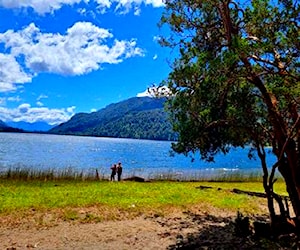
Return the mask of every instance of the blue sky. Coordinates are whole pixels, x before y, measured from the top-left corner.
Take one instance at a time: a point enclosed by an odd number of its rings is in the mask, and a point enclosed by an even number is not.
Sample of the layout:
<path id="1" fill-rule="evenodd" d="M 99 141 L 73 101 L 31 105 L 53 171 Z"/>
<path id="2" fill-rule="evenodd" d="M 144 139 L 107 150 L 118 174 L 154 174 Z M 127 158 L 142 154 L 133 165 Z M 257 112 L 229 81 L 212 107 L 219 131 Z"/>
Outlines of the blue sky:
<path id="1" fill-rule="evenodd" d="M 157 26 L 163 10 L 162 0 L 26 0 L 0 0 L 0 120 L 5 122 L 12 121 L 22 121 L 31 122 L 44 121 L 52 125 L 67 121 L 73 114 L 81 112 L 91 112 L 102 108 L 111 103 L 115 103 L 136 96 L 140 96 L 146 89 L 154 84 L 158 84 L 167 77 L 170 70 L 168 60 L 171 56 L 171 51 L 158 45 L 158 38 L 166 32 Z"/>

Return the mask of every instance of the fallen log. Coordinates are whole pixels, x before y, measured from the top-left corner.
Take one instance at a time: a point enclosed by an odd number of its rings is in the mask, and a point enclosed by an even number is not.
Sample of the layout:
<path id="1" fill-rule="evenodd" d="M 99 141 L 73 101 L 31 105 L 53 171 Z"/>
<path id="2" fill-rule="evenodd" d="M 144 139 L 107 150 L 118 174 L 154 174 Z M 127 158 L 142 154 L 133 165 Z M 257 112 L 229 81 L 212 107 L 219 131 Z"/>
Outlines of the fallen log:
<path id="1" fill-rule="evenodd" d="M 246 191 L 234 188 L 235 189 L 229 190 L 227 190 L 233 193 L 240 194 L 245 194 L 250 196 L 254 196 L 262 198 L 267 198 L 267 197 L 266 193 L 262 192 L 256 192 L 250 191 Z M 198 187 L 195 188 L 200 189 L 213 189 L 213 187 L 209 186 L 202 186 L 202 185 Z M 289 196 L 283 195 L 279 195 L 279 197 L 285 200 L 289 200 Z M 215 188 L 218 190 L 224 190 L 221 188 Z"/>
<path id="2" fill-rule="evenodd" d="M 209 186 L 205 186 L 199 185 L 201 186 L 195 188 L 200 189 L 211 189 L 214 187 Z"/>
<path id="3" fill-rule="evenodd" d="M 146 180 L 142 177 L 137 176 L 133 176 L 131 177 L 122 179 L 125 181 L 129 181 L 142 182 L 146 182 Z"/>
<path id="4" fill-rule="evenodd" d="M 242 190 L 238 189 L 232 189 L 231 192 L 238 194 L 246 194 L 250 196 L 254 196 L 263 198 L 267 198 L 267 197 L 266 193 L 259 192 L 247 191 Z M 289 199 L 289 196 L 283 195 L 278 195 L 280 198 L 285 199 Z"/>
<path id="5" fill-rule="evenodd" d="M 231 192 L 238 194 L 246 194 L 250 196 L 254 196 L 263 198 L 267 198 L 267 195 L 264 193 L 259 192 L 247 191 L 242 190 L 238 189 L 232 189 Z"/>

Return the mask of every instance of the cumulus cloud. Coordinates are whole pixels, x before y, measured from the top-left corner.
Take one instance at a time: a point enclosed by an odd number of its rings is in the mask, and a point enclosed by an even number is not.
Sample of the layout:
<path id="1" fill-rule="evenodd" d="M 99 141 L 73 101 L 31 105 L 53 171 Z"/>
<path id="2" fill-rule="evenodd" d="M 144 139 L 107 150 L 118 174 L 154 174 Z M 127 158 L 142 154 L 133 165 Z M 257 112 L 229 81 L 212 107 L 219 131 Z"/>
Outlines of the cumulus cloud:
<path id="1" fill-rule="evenodd" d="M 114 64 L 122 62 L 124 59 L 135 56 L 143 56 L 142 50 L 136 46 L 136 41 L 115 40 L 110 48 L 106 43 L 106 39 L 114 37 L 108 30 L 100 28 L 88 22 L 78 22 L 68 29 L 65 35 L 48 33 L 43 33 L 32 23 L 27 27 L 20 31 L 16 32 L 10 30 L 0 35 L 0 42 L 4 43 L 6 48 L 10 49 L 12 55 L 16 57 L 21 55 L 25 57 L 25 64 L 27 68 L 36 73 L 45 72 L 55 73 L 65 75 L 81 75 L 99 69 L 101 64 L 106 63 Z"/>
<path id="2" fill-rule="evenodd" d="M 4 92 L 13 91 L 17 89 L 16 85 L 22 84 L 31 81 L 32 76 L 24 71 L 14 56 L 8 54 L 4 54 L 0 53 L 0 92 Z"/>
<path id="3" fill-rule="evenodd" d="M 170 89 L 166 86 L 157 86 L 153 85 L 143 92 L 137 94 L 137 97 L 166 97 L 171 95 L 171 93 Z"/>
<path id="4" fill-rule="evenodd" d="M 25 104 L 21 104 L 18 108 L 19 113 L 23 114 L 29 112 L 27 111 L 31 108 L 30 104 L 24 103 Z"/>
<path id="5" fill-rule="evenodd" d="M 163 7 L 163 0 L 53 0 L 49 1 L 33 0 L 19 1 L 21 0 L 0 0 L 0 7 L 18 9 L 31 8 L 37 13 L 41 15 L 48 13 L 52 13 L 57 10 L 61 9 L 64 5 L 68 5 L 72 6 L 76 4 L 82 3 L 91 4 L 96 3 L 98 7 L 97 7 L 100 12 L 104 12 L 108 9 L 114 7 L 116 11 L 120 11 L 123 13 L 128 13 L 132 8 L 136 13 L 140 13 L 137 10 L 141 4 L 148 5 L 155 7 Z"/>
<path id="6" fill-rule="evenodd" d="M 105 63 L 112 64 L 120 63 L 124 60 L 136 56 L 143 56 L 143 50 L 137 46 L 136 40 L 122 40 L 112 39 L 113 35 L 109 30 L 98 27 L 89 22 L 78 22 L 68 29 L 64 35 L 55 33 L 42 33 L 33 22 L 22 30 L 17 31 L 9 30 L 4 33 L 0 33 L 0 43 L 4 44 L 6 50 L 10 54 L 0 54 L 0 92 L 10 91 L 15 89 L 17 84 L 25 83 L 31 81 L 32 77 L 42 72 L 52 73 L 64 75 L 82 75 L 98 69 Z M 19 58 L 24 58 L 20 64 L 17 60 Z"/>
<path id="7" fill-rule="evenodd" d="M 23 103 L 16 108 L 10 109 L 4 107 L 0 107 L 0 120 L 5 121 L 3 122 L 10 121 L 16 121 L 14 122 L 23 121 L 32 123 L 35 122 L 39 122 L 41 121 L 46 122 L 51 125 L 56 125 L 69 120 L 75 113 L 75 106 L 59 109 L 51 109 L 44 107 L 31 107 L 31 105 L 27 103 Z"/>
<path id="8" fill-rule="evenodd" d="M 99 5 L 99 7 L 103 9 L 112 8 L 116 4 L 115 11 L 119 11 L 124 14 L 128 13 L 129 11 L 133 10 L 135 15 L 139 15 L 140 13 L 140 7 L 142 4 L 147 5 L 151 5 L 151 6 L 156 8 L 164 6 L 163 0 L 96 0 L 96 1 Z"/>
<path id="9" fill-rule="evenodd" d="M 0 0 L 0 6 L 6 8 L 13 8 L 18 9 L 27 8 L 31 8 L 36 12 L 40 14 L 51 13 L 56 10 L 60 9 L 63 5 L 74 5 L 74 4 L 82 2 L 82 0 L 53 0 L 49 1 L 33 0 L 19 1 L 21 0 Z"/>

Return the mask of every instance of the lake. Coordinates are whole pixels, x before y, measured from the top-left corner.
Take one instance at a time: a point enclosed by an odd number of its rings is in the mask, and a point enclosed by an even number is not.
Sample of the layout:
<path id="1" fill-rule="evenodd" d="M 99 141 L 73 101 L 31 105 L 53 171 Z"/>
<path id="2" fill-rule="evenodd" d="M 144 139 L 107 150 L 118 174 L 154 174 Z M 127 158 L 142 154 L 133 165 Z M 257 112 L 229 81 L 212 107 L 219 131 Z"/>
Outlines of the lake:
<path id="1" fill-rule="evenodd" d="M 122 162 L 124 177 L 135 175 L 147 178 L 156 177 L 159 175 L 171 175 L 180 178 L 190 177 L 204 175 L 216 175 L 241 172 L 239 173 L 261 172 L 260 161 L 255 159 L 249 160 L 247 156 L 249 148 L 244 149 L 240 148 L 234 149 L 227 155 L 217 155 L 214 163 L 208 163 L 200 160 L 198 155 L 193 162 L 190 157 L 176 154 L 174 156 L 170 156 L 171 142 L 165 141 L 159 141 L 128 139 L 107 138 L 57 135 L 12 133 L 0 133 L 0 170 L 5 171 L 10 168 L 27 168 L 41 170 L 47 170 L 52 169 L 59 170 L 72 168 L 75 171 L 93 171 L 97 168 L 99 172 L 105 176 L 109 176 L 110 172 L 110 167 L 112 163 Z M 267 160 L 269 164 L 274 164 L 275 158 L 273 155 L 269 154 Z"/>

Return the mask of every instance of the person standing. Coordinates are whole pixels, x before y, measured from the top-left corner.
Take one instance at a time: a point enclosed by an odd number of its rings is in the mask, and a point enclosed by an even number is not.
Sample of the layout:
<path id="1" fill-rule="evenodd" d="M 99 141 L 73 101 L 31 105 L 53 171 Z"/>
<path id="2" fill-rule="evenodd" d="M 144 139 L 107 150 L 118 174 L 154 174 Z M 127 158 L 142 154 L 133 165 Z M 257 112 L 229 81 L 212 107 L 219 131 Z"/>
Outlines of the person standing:
<path id="1" fill-rule="evenodd" d="M 121 177 L 123 168 L 121 162 L 119 162 L 117 166 L 117 169 L 118 181 L 121 181 Z"/>
<path id="2" fill-rule="evenodd" d="M 111 167 L 111 175 L 110 180 L 113 181 L 115 180 L 115 176 L 117 171 L 117 165 L 115 164 L 114 163 Z"/>

